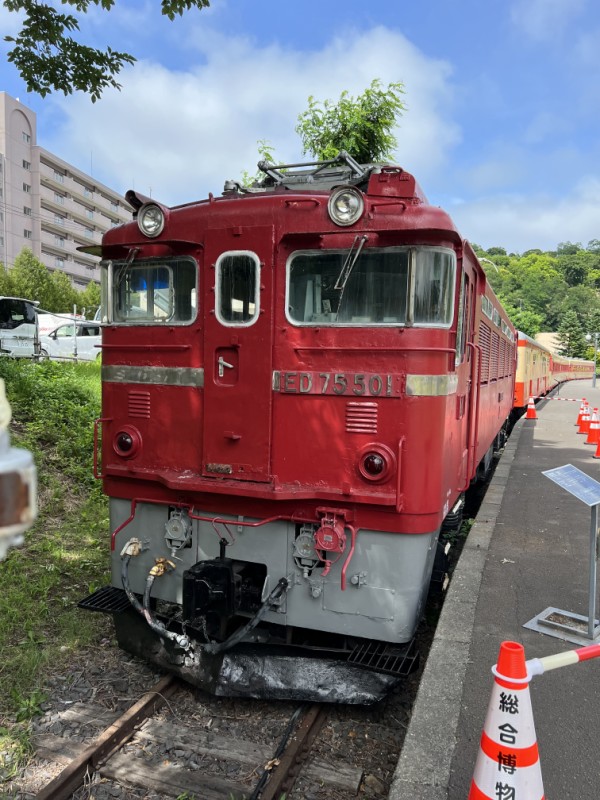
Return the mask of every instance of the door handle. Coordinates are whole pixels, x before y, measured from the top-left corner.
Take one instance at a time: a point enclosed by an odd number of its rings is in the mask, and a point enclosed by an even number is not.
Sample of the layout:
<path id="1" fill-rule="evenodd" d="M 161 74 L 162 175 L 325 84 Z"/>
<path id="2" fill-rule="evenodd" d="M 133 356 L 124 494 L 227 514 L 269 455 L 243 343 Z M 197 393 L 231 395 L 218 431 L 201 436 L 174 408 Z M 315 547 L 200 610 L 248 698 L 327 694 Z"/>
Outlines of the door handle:
<path id="1" fill-rule="evenodd" d="M 234 365 L 227 362 L 225 360 L 222 356 L 219 356 L 217 364 L 218 364 L 218 375 L 221 379 L 224 375 L 225 368 L 234 369 Z"/>

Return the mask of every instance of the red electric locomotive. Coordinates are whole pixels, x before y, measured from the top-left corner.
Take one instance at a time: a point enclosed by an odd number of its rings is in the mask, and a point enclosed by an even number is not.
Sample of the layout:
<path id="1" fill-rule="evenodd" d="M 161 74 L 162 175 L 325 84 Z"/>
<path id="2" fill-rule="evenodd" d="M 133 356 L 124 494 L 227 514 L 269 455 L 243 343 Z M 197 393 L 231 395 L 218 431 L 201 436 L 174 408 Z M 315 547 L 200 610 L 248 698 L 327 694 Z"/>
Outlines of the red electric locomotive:
<path id="1" fill-rule="evenodd" d="M 129 191 L 135 221 L 107 231 L 102 242 L 103 332 L 101 463 L 96 464 L 110 500 L 113 582 L 81 604 L 114 614 L 119 644 L 218 694 L 371 702 L 386 691 L 412 662 L 410 645 L 426 598 L 442 525 L 457 525 L 464 491 L 488 467 L 514 403 L 516 333 L 493 293 L 473 251 L 444 211 L 428 204 L 413 176 L 397 166 L 360 165 L 343 153 L 337 160 L 303 165 L 260 165 L 266 178 L 250 189 L 228 181 L 223 196 L 172 208 Z"/>

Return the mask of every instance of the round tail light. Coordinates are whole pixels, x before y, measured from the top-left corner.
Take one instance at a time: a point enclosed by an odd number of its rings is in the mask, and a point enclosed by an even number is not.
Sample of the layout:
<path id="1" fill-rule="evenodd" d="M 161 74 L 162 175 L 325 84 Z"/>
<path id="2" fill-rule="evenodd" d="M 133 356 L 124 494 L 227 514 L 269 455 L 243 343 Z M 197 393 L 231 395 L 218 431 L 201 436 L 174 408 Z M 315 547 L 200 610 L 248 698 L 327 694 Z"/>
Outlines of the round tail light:
<path id="1" fill-rule="evenodd" d="M 363 478 L 371 482 L 384 482 L 395 471 L 396 465 L 396 459 L 391 449 L 384 445 L 378 444 L 369 444 L 363 448 L 359 454 L 357 466 L 360 474 Z"/>
<path id="2" fill-rule="evenodd" d="M 380 477 L 384 471 L 386 466 L 384 458 L 379 453 L 370 453 L 363 458 L 363 466 L 366 473 L 373 477 Z"/>
<path id="3" fill-rule="evenodd" d="M 128 453 L 133 448 L 134 444 L 133 438 L 129 433 L 125 432 L 121 432 L 116 439 L 116 445 L 118 450 L 124 453 Z"/>
<path id="4" fill-rule="evenodd" d="M 133 457 L 139 450 L 141 445 L 141 437 L 138 431 L 134 428 L 130 426 L 126 426 L 117 432 L 113 439 L 113 449 L 120 457 L 127 458 Z"/>

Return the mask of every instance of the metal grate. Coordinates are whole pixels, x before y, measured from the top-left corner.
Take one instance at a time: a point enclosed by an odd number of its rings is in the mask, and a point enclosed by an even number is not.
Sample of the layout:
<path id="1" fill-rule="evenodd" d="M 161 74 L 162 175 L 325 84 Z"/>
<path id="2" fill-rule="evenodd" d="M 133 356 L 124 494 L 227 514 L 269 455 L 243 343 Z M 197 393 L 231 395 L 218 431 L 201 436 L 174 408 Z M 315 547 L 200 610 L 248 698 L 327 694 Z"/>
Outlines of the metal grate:
<path id="1" fill-rule="evenodd" d="M 111 586 L 107 586 L 99 589 L 78 603 L 78 607 L 87 610 L 110 614 L 119 613 L 123 612 L 132 607 L 126 594 L 123 590 Z"/>
<path id="2" fill-rule="evenodd" d="M 481 383 L 484 384 L 488 383 L 490 378 L 490 360 L 491 338 L 491 330 L 484 322 L 480 322 L 479 331 L 479 344 L 481 348 L 481 354 L 480 358 L 481 368 Z"/>
<path id="3" fill-rule="evenodd" d="M 370 641 L 358 645 L 349 656 L 348 662 L 362 668 L 397 677 L 404 677 L 410 674 L 418 665 L 419 656 L 414 639 L 404 645 L 392 645 L 387 643 Z"/>
<path id="4" fill-rule="evenodd" d="M 141 391 L 131 391 L 128 395 L 128 412 L 130 417 L 145 418 L 150 418 L 150 396 L 149 392 Z"/>
<path id="5" fill-rule="evenodd" d="M 377 433 L 378 429 L 378 405 L 374 402 L 348 402 L 346 406 L 346 432 L 351 433 Z"/>
<path id="6" fill-rule="evenodd" d="M 499 347 L 500 339 L 499 334 L 493 331 L 491 341 L 490 371 L 489 380 L 495 380 L 499 377 L 499 366 L 498 362 L 499 354 Z"/>

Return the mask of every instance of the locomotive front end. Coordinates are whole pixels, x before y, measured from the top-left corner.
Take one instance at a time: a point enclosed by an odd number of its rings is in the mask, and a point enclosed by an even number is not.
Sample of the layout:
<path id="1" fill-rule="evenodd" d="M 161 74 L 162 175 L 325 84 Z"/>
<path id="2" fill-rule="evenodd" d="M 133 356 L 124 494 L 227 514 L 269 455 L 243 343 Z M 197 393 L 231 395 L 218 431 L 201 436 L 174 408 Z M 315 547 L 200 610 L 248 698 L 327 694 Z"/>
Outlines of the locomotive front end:
<path id="1" fill-rule="evenodd" d="M 360 166 L 344 154 L 339 161 L 283 169 L 264 164 L 265 181 L 249 190 L 229 182 L 222 198 L 170 209 L 130 192 L 136 221 L 108 232 L 103 241 L 103 409 L 97 425 L 97 472 L 110 499 L 113 584 L 83 601 L 81 606 L 114 614 L 119 644 L 218 694 L 369 703 L 378 699 L 416 664 L 413 640 L 426 597 L 443 524 L 456 525 L 462 497 L 503 421 L 501 405 L 487 427 L 476 419 L 484 397 L 479 385 L 481 365 L 474 339 L 480 271 L 445 213 L 428 205 L 413 177 L 396 166 Z"/>

